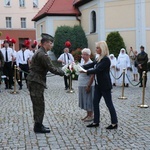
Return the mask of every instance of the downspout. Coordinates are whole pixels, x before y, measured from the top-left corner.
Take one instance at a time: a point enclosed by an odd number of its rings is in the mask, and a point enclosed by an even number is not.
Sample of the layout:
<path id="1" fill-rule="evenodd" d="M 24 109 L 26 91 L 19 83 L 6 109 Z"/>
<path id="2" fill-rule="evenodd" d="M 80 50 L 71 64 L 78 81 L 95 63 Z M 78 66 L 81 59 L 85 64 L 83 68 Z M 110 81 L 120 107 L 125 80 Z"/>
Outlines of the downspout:
<path id="1" fill-rule="evenodd" d="M 76 15 L 76 20 L 79 21 L 79 25 L 81 26 L 81 18 L 80 20 L 79 15 Z"/>

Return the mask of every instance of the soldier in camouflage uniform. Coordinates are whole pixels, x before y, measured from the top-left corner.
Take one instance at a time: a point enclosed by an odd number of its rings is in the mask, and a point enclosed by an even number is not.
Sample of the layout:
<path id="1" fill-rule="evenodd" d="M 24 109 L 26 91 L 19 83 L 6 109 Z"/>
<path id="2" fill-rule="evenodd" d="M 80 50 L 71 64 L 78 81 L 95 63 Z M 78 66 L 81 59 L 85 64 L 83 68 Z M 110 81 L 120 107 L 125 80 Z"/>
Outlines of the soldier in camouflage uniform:
<path id="1" fill-rule="evenodd" d="M 62 76 L 64 75 L 64 72 L 62 70 L 55 67 L 53 65 L 49 57 L 48 56 L 47 51 L 49 51 L 52 47 L 53 42 L 53 38 L 49 35 L 44 33 L 40 36 L 42 36 L 41 42 L 41 46 L 39 50 L 37 50 L 37 51 L 32 58 L 32 59 L 30 67 L 30 72 L 27 77 L 28 88 L 30 93 L 31 100 L 33 105 L 33 111 L 35 124 L 34 125 L 34 132 L 37 133 L 48 133 L 50 132 L 49 128 L 46 127 L 42 124 L 44 116 L 45 109 L 44 94 L 44 88 L 46 88 L 46 75 L 48 71 L 52 72 L 54 74 Z"/>

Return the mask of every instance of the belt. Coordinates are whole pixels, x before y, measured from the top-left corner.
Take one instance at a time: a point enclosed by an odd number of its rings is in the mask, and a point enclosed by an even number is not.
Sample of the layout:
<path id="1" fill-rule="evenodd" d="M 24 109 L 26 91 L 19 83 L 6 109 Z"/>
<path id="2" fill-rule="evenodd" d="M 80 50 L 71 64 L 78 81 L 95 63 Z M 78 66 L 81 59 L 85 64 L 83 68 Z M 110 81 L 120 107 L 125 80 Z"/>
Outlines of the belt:
<path id="1" fill-rule="evenodd" d="M 27 64 L 20 64 L 19 62 L 19 65 L 29 65 Z"/>
<path id="2" fill-rule="evenodd" d="M 5 63 L 11 63 L 13 61 L 8 61 L 6 62 L 5 60 Z"/>

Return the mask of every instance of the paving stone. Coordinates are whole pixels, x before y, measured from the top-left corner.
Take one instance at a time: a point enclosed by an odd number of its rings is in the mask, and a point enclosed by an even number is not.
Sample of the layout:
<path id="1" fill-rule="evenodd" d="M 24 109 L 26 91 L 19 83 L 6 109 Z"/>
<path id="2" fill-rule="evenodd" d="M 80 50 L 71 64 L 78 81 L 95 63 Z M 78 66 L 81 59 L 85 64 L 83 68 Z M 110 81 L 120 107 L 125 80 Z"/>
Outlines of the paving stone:
<path id="1" fill-rule="evenodd" d="M 35 134 L 33 131 L 33 123 L 34 125 L 33 117 L 32 104 L 30 99 L 28 90 L 24 87 L 19 92 L 19 94 L 10 94 L 10 90 L 4 90 L 4 84 L 1 85 L 2 91 L 0 94 L 0 150 L 60 150 L 129 150 L 150 150 L 150 114 L 150 108 L 142 108 L 136 107 L 142 103 L 142 88 L 136 87 L 131 85 L 125 89 L 124 93 L 127 98 L 126 100 L 121 100 L 117 98 L 121 95 L 122 88 L 119 86 L 114 87 L 112 91 L 112 96 L 113 100 L 118 116 L 119 126 L 117 130 L 108 131 L 104 128 L 110 124 L 110 116 L 108 110 L 106 106 L 103 97 L 100 104 L 101 117 L 100 115 L 100 126 L 97 128 L 91 128 L 93 129 L 86 128 L 87 123 L 82 122 L 81 120 L 86 114 L 86 112 L 78 107 L 78 81 L 73 80 L 73 87 L 76 93 L 67 93 L 64 89 L 64 85 L 63 78 L 59 76 L 53 76 L 48 78 L 47 79 L 47 83 L 48 89 L 46 89 L 44 94 L 45 98 L 46 109 L 45 107 L 44 125 L 50 127 L 50 134 Z M 150 72 L 148 72 L 148 82 L 147 86 L 145 90 L 145 104 L 150 105 Z"/>

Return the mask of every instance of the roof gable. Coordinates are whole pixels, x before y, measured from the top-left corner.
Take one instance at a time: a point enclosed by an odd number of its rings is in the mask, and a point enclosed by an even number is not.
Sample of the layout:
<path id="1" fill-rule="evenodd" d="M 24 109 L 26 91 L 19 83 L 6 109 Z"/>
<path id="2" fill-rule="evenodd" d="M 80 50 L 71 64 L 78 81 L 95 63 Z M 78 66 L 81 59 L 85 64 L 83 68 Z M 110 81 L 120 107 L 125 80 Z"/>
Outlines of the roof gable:
<path id="1" fill-rule="evenodd" d="M 37 21 L 42 18 L 46 16 L 75 16 L 80 15 L 80 13 L 78 9 L 73 6 L 73 1 L 75 0 L 48 0 L 46 4 L 43 7 L 32 20 L 33 21 Z"/>

